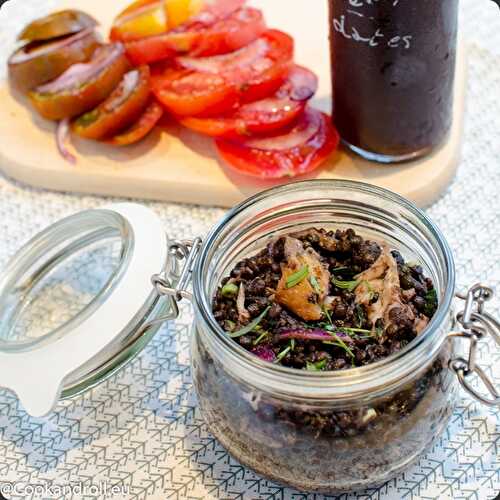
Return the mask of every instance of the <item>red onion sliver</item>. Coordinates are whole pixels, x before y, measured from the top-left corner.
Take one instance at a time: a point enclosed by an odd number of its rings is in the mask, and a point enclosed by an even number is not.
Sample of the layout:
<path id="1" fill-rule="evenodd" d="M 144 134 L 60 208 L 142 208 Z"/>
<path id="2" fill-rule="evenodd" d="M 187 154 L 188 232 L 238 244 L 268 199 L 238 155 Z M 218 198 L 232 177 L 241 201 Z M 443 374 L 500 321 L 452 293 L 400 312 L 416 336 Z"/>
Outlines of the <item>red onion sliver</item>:
<path id="1" fill-rule="evenodd" d="M 69 138 L 70 132 L 70 122 L 67 118 L 60 121 L 57 126 L 56 133 L 56 141 L 58 150 L 61 155 L 65 160 L 73 165 L 77 163 L 77 158 L 67 149 L 66 143 Z"/>
<path id="2" fill-rule="evenodd" d="M 302 145 L 307 142 L 317 134 L 321 127 L 322 123 L 322 115 L 318 113 L 314 113 L 306 110 L 304 114 L 304 119 L 299 121 L 295 127 L 290 131 L 286 131 L 281 135 L 276 135 L 269 137 L 259 137 L 247 139 L 244 143 L 246 147 L 270 151 L 282 151 L 291 149 Z"/>
<path id="3" fill-rule="evenodd" d="M 249 45 L 229 54 L 225 54 L 216 56 L 204 57 L 189 57 L 183 56 L 176 58 L 176 63 L 180 66 L 186 69 L 197 71 L 204 73 L 219 74 L 237 70 L 243 67 L 251 66 L 257 60 L 267 53 L 269 46 L 268 42 L 264 39 L 260 38 Z"/>
<path id="4" fill-rule="evenodd" d="M 139 70 L 135 69 L 126 73 L 123 77 L 120 85 L 123 85 L 122 91 L 115 99 L 109 100 L 106 104 L 106 108 L 111 111 L 116 109 L 127 100 L 137 87 L 140 81 L 140 74 Z"/>
<path id="5" fill-rule="evenodd" d="M 273 363 L 276 359 L 276 356 L 274 352 L 270 347 L 263 346 L 259 346 L 254 348 L 251 352 L 261 359 L 267 362 Z"/>
<path id="6" fill-rule="evenodd" d="M 54 94 L 78 86 L 86 82 L 99 73 L 111 64 L 124 53 L 124 48 L 122 44 L 117 43 L 101 47 L 97 49 L 92 59 L 87 63 L 79 63 L 72 66 L 59 77 L 55 80 L 46 84 L 36 88 L 36 92 Z"/>
<path id="7" fill-rule="evenodd" d="M 290 339 L 305 340 L 332 341 L 336 341 L 336 337 L 346 343 L 353 343 L 353 339 L 343 332 L 329 332 L 325 330 L 319 329 L 308 330 L 304 329 L 292 329 L 280 332 L 276 337 L 280 340 L 286 340 Z"/>

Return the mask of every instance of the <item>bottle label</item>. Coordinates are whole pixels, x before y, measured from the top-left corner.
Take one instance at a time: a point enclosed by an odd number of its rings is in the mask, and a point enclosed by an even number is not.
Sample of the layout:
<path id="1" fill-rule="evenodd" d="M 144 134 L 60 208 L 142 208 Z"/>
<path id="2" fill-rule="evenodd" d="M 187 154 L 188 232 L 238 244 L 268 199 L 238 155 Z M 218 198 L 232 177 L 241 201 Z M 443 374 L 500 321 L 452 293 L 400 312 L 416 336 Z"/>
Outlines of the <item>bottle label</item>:
<path id="1" fill-rule="evenodd" d="M 382 28 L 377 26 L 376 18 L 372 15 L 372 6 L 376 5 L 383 2 L 386 3 L 385 7 L 397 10 L 400 6 L 401 0 L 347 0 L 344 11 L 333 17 L 333 26 L 336 32 L 345 38 L 354 42 L 364 44 L 373 48 L 385 45 L 390 48 L 399 49 L 411 49 L 414 39 L 413 35 L 408 33 L 402 33 L 396 34 L 387 32 Z"/>

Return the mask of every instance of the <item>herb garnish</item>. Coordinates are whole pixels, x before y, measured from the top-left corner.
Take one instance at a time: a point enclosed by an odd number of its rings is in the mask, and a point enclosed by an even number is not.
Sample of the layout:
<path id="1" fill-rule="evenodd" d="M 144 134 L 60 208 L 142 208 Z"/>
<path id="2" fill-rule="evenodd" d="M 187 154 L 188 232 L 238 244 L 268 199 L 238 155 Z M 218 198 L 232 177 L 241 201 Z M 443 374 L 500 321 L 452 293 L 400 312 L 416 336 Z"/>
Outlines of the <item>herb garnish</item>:
<path id="1" fill-rule="evenodd" d="M 370 330 L 358 328 L 342 327 L 339 328 L 339 329 L 349 334 L 363 333 L 370 334 L 373 332 Z"/>
<path id="2" fill-rule="evenodd" d="M 355 358 L 354 354 L 350 348 L 337 336 L 334 334 L 332 334 L 332 337 L 338 341 L 323 341 L 324 344 L 331 345 L 338 347 L 342 349 L 353 359 Z"/>
<path id="3" fill-rule="evenodd" d="M 350 281 L 343 281 L 336 279 L 338 278 L 333 277 L 332 280 L 333 283 L 337 288 L 349 291 L 350 292 L 354 291 L 359 285 L 361 283 L 360 280 Z"/>
<path id="4" fill-rule="evenodd" d="M 290 344 L 289 346 L 279 353 L 274 363 L 278 363 L 290 352 L 291 348 Z"/>
<path id="5" fill-rule="evenodd" d="M 357 321 L 357 325 L 360 329 L 361 328 L 365 322 L 366 318 L 365 311 L 363 307 L 359 304 L 357 304 L 355 308 L 356 317 Z"/>
<path id="6" fill-rule="evenodd" d="M 330 314 L 328 310 L 323 306 L 323 311 L 328 320 L 330 324 L 330 328 L 326 328 L 326 331 L 334 338 L 335 342 L 324 341 L 323 343 L 328 344 L 335 345 L 344 349 L 348 353 L 350 357 L 354 358 L 354 355 L 351 349 L 337 336 L 333 330 L 336 328 L 333 322 Z"/>
<path id="7" fill-rule="evenodd" d="M 322 371 L 324 367 L 325 368 L 327 363 L 327 359 L 323 359 L 315 363 L 307 362 L 306 363 L 306 369 L 309 371 Z"/>
<path id="8" fill-rule="evenodd" d="M 330 313 L 327 308 L 323 305 L 322 310 L 328 320 L 329 323 L 333 328 L 334 326 Z"/>
<path id="9" fill-rule="evenodd" d="M 315 292 L 319 294 L 321 293 L 321 289 L 317 279 L 312 273 L 309 277 L 309 280 L 311 285 L 315 291 Z"/>
<path id="10" fill-rule="evenodd" d="M 270 333 L 267 331 L 263 331 L 259 337 L 253 342 L 253 345 L 256 346 L 260 344 L 265 338 Z"/>
<path id="11" fill-rule="evenodd" d="M 235 322 L 231 320 L 227 319 L 229 320 L 225 320 L 225 325 L 227 330 L 230 331 L 234 330 L 234 329 L 236 326 Z"/>
<path id="12" fill-rule="evenodd" d="M 286 280 L 286 289 L 291 288 L 297 285 L 305 279 L 309 274 L 309 267 L 305 264 L 300 270 L 293 274 L 289 276 Z"/>
<path id="13" fill-rule="evenodd" d="M 229 335 L 232 338 L 238 338 L 247 334 L 253 331 L 265 317 L 270 309 L 271 309 L 271 306 L 268 306 L 256 319 L 246 326 L 240 330 Z"/>

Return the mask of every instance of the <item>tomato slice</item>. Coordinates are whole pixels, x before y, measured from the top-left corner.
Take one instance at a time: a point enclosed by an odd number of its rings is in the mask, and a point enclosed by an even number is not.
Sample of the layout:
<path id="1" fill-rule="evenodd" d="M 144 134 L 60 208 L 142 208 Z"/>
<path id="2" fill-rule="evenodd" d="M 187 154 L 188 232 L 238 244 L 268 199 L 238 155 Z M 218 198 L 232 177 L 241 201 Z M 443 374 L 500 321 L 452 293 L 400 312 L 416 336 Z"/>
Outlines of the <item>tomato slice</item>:
<path id="1" fill-rule="evenodd" d="M 232 52 L 244 47 L 263 35 L 267 28 L 262 11 L 252 8 L 243 8 L 233 13 L 228 17 L 218 21 L 209 28 L 199 32 L 199 36 L 194 40 L 188 54 L 198 57 L 224 54 Z"/>
<path id="2" fill-rule="evenodd" d="M 159 101 L 172 113 L 179 116 L 211 116 L 227 112 L 242 102 L 251 102 L 272 95 L 281 85 L 290 67 L 293 54 L 293 39 L 286 34 L 275 30 L 269 30 L 253 43 L 233 53 L 207 58 L 197 58 L 185 57 L 176 59 L 177 68 L 170 65 L 160 66 L 153 72 L 152 89 Z"/>
<path id="3" fill-rule="evenodd" d="M 159 121 L 164 113 L 163 108 L 156 100 L 153 100 L 147 107 L 143 113 L 135 123 L 129 128 L 123 131 L 108 141 L 111 144 L 117 146 L 124 146 L 133 144 L 139 141 L 149 134 Z"/>
<path id="4" fill-rule="evenodd" d="M 150 71 L 148 66 L 143 66 L 138 69 L 134 69 L 125 74 L 119 84 L 106 100 L 102 102 L 99 106 L 76 119 L 72 126 L 74 132 L 83 137 L 96 140 L 111 136 L 128 126 L 141 115 L 148 102 L 150 91 Z"/>
<path id="5" fill-rule="evenodd" d="M 308 100 L 317 92 L 318 80 L 315 74 L 307 69 L 293 65 L 284 83 L 274 96 L 248 104 L 244 104 L 233 113 L 225 116 L 213 118 L 201 118 L 189 117 L 179 120 L 184 126 L 200 133 L 214 137 L 229 137 L 246 136 L 254 134 L 268 133 L 285 127 L 298 117 L 304 110 Z"/>
<path id="6" fill-rule="evenodd" d="M 16 87 L 23 91 L 31 90 L 35 87 L 48 82 L 58 77 L 72 65 L 88 61 L 100 43 L 100 38 L 91 27 L 72 35 L 45 42 L 33 42 L 25 45 L 12 54 L 8 61 L 9 77 Z"/>
<path id="7" fill-rule="evenodd" d="M 283 135 L 279 135 L 262 138 L 252 138 L 240 141 L 224 139 L 217 139 L 216 144 L 220 154 L 230 167 L 242 174 L 255 177 L 271 179 L 301 175 L 318 168 L 338 146 L 339 136 L 332 124 L 329 116 L 316 110 L 308 108 L 290 130 Z"/>
<path id="8" fill-rule="evenodd" d="M 121 44 L 110 44 L 98 48 L 88 63 L 82 63 L 74 64 L 56 79 L 46 84 L 37 87 L 28 94 L 33 105 L 44 118 L 51 120 L 58 120 L 75 117 L 93 108 L 107 98 L 120 81 L 123 75 L 130 67 Z"/>
<path id="9" fill-rule="evenodd" d="M 34 21 L 24 28 L 17 39 L 29 42 L 38 41 L 45 41 L 77 33 L 83 30 L 96 27 L 97 22 L 94 18 L 82 11 L 72 9 L 70 10 L 59 11 L 38 19 Z"/>
<path id="10" fill-rule="evenodd" d="M 261 11 L 251 8 L 245 8 L 232 13 L 229 17 L 215 21 L 211 26 L 201 21 L 194 21 L 162 35 L 149 37 L 126 43 L 127 54 L 132 63 L 138 65 L 156 62 L 187 53 L 198 56 L 208 56 L 228 53 L 239 49 L 251 43 L 263 34 L 267 28 Z"/>

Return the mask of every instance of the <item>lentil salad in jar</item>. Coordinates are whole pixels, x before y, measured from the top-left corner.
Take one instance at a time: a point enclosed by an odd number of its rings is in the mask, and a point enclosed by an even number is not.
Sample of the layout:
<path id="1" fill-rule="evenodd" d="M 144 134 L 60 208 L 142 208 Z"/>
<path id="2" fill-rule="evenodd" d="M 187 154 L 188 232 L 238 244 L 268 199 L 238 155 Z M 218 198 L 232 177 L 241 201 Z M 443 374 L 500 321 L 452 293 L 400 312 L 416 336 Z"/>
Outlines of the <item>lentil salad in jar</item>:
<path id="1" fill-rule="evenodd" d="M 426 450 L 446 426 L 456 401 L 458 385 L 449 366 L 457 357 L 458 343 L 448 334 L 456 324 L 451 303 L 454 292 L 454 266 L 451 252 L 439 230 L 419 209 L 393 193 L 361 183 L 334 181 L 314 181 L 290 184 L 258 195 L 233 210 L 206 238 L 193 273 L 196 317 L 192 346 L 193 377 L 201 410 L 211 432 L 235 458 L 267 477 L 305 491 L 337 493 L 379 485 L 404 470 Z"/>

